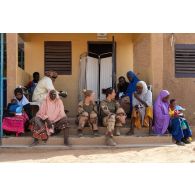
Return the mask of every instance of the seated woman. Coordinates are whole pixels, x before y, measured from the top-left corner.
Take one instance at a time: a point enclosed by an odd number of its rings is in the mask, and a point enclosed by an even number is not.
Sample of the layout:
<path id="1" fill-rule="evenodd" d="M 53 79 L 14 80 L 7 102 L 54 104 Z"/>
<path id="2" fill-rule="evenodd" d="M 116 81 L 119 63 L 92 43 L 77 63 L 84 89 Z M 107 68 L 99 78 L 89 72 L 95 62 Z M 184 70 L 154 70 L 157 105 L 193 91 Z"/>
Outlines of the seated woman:
<path id="1" fill-rule="evenodd" d="M 67 117 L 64 111 L 64 106 L 62 101 L 57 94 L 56 90 L 51 90 L 44 101 L 43 102 L 38 112 L 35 117 L 31 120 L 31 123 L 30 128 L 33 134 L 34 141 L 31 145 L 36 145 L 40 142 L 38 141 L 41 140 L 45 142 L 47 141 L 49 136 L 52 135 L 59 134 L 63 129 L 65 132 L 65 143 L 68 144 L 68 133 L 66 129 L 67 125 Z"/>
<path id="2" fill-rule="evenodd" d="M 130 117 L 131 117 L 132 109 L 132 96 L 136 89 L 136 85 L 139 80 L 137 76 L 136 76 L 134 72 L 130 71 L 128 72 L 127 73 L 127 77 L 129 81 L 129 84 L 127 88 L 125 96 L 121 99 L 121 106 Z"/>
<path id="3" fill-rule="evenodd" d="M 33 118 L 32 117 L 31 111 L 30 104 L 28 100 L 23 93 L 23 92 L 22 88 L 16 88 L 14 91 L 15 98 L 17 102 L 18 105 L 22 106 L 27 115 L 28 115 L 29 119 Z"/>
<path id="4" fill-rule="evenodd" d="M 114 89 L 112 88 L 107 88 L 105 94 L 106 92 L 106 99 L 104 100 L 100 103 L 101 117 L 102 121 L 104 126 L 107 127 L 106 138 L 106 144 L 110 146 L 115 146 L 116 144 L 113 139 L 113 131 L 116 136 L 119 136 L 120 134 L 119 127 L 123 126 L 125 123 L 126 115 L 124 111 L 120 106 L 120 105 L 115 99 L 116 94 Z"/>
<path id="5" fill-rule="evenodd" d="M 8 104 L 6 112 L 4 115 L 2 126 L 3 129 L 5 133 L 16 133 L 16 137 L 17 136 L 25 131 L 25 126 L 26 128 L 28 124 L 27 122 L 29 119 L 27 114 L 23 110 L 23 106 L 19 105 L 18 104 L 15 98 L 10 101 L 12 102 Z"/>
<path id="6" fill-rule="evenodd" d="M 149 134 L 151 134 L 152 130 L 153 108 L 152 110 L 152 92 L 149 90 L 148 89 L 146 83 L 143 81 L 139 81 L 136 85 L 136 92 L 133 93 L 132 103 L 133 107 L 132 115 L 131 119 L 131 128 L 127 135 L 131 135 L 134 134 L 134 127 L 138 128 L 145 127 L 149 127 Z"/>
<path id="7" fill-rule="evenodd" d="M 162 135 L 166 133 L 168 133 L 168 128 L 170 119 L 169 112 L 169 104 L 168 102 L 170 94 L 167 90 L 162 90 L 159 95 L 154 104 L 154 125 L 153 129 L 155 134 Z"/>
<path id="8" fill-rule="evenodd" d="M 173 99 L 171 101 L 170 99 L 169 113 L 171 118 L 170 123 L 169 130 L 172 135 L 173 139 L 175 140 L 177 145 L 179 145 L 183 146 L 186 144 L 192 143 L 191 142 L 192 132 L 187 121 L 184 117 L 183 111 L 186 110 L 180 106 L 176 105 L 176 101 L 177 100 Z"/>
<path id="9" fill-rule="evenodd" d="M 44 101 L 46 97 L 49 92 L 49 91 L 54 90 L 55 90 L 53 83 L 54 83 L 58 76 L 57 72 L 50 70 L 52 71 L 47 71 L 45 72 L 45 76 L 39 81 L 35 89 L 34 90 L 33 94 L 32 101 L 37 102 L 38 102 L 40 106 L 41 105 L 43 101 Z M 59 91 L 59 95 L 66 98 L 67 94 L 61 91 L 60 93 Z"/>
<path id="10" fill-rule="evenodd" d="M 83 136 L 83 131 L 84 127 L 88 124 L 92 128 L 94 137 L 99 135 L 98 128 L 98 123 L 97 106 L 94 99 L 95 97 L 95 93 L 91 90 L 85 90 L 83 91 L 84 95 L 84 100 L 79 103 L 78 108 L 78 113 L 77 118 L 79 126 L 78 129 L 78 135 L 79 137 Z"/>

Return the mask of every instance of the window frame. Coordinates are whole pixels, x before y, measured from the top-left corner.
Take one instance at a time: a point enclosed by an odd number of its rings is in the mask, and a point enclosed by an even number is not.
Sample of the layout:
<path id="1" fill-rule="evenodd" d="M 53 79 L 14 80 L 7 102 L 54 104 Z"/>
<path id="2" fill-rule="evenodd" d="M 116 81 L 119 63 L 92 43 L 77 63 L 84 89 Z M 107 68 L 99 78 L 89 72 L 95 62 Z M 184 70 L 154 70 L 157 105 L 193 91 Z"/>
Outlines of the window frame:
<path id="1" fill-rule="evenodd" d="M 59 75 L 72 75 L 72 41 L 44 41 L 44 69 L 45 71 L 52 70 L 56 71 L 58 74 Z M 47 47 L 57 47 L 59 46 L 58 50 L 61 50 L 60 45 L 62 48 L 62 43 L 64 43 L 64 48 L 65 49 L 66 47 L 66 51 L 64 49 L 64 52 L 64 58 L 58 58 L 58 60 L 57 61 L 57 57 L 58 55 L 61 56 L 62 57 L 63 52 L 55 52 L 49 51 L 51 52 L 45 51 L 49 48 Z M 54 59 L 45 57 L 47 56 L 45 55 L 52 55 L 53 52 L 53 54 L 57 53 L 58 54 L 54 58 Z M 49 66 L 52 66 L 50 67 L 57 65 L 58 62 L 60 62 L 60 64 L 58 64 L 58 68 L 49 68 Z M 53 62 L 53 65 L 49 64 L 51 65 L 47 64 L 47 63 L 51 63 Z M 60 43 L 58 46 L 57 43 Z M 56 58 L 56 61 L 53 61 L 55 59 Z M 66 69 L 70 69 L 71 70 L 66 70 Z M 69 56 L 68 57 L 68 58 L 65 57 Z M 50 61 L 51 59 L 53 60 L 51 61 Z M 65 62 L 64 63 L 64 64 L 61 63 Z M 48 44 L 51 43 L 50 45 Z M 69 51 L 67 51 L 68 50 L 69 48 Z M 68 63 L 70 64 L 65 64 Z M 69 47 L 68 45 L 69 43 Z M 54 48 L 53 50 L 55 50 Z M 64 67 L 64 71 L 63 69 Z M 63 61 L 64 60 L 66 61 Z M 62 70 L 59 70 L 60 69 Z"/>

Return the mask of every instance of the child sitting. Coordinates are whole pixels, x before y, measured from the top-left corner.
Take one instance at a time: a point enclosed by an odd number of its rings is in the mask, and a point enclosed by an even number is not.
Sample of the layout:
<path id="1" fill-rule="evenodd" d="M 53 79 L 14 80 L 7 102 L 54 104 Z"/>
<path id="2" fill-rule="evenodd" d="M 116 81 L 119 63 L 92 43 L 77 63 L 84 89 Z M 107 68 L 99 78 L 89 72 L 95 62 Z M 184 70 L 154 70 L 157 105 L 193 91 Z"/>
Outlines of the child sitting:
<path id="1" fill-rule="evenodd" d="M 11 101 L 12 102 L 8 104 L 6 112 L 3 119 L 2 127 L 4 131 L 10 133 L 10 132 L 12 133 L 15 132 L 17 137 L 20 133 L 24 133 L 24 131 L 25 125 L 28 120 L 29 119 L 27 114 L 23 111 L 23 106 L 19 105 L 16 99 L 12 99 Z"/>
<path id="2" fill-rule="evenodd" d="M 183 143 L 187 144 L 191 142 L 192 140 L 192 132 L 187 121 L 184 117 L 184 113 L 182 112 L 186 110 L 182 107 L 176 104 L 176 100 L 175 99 L 171 99 L 173 100 L 170 100 L 169 110 L 169 114 L 171 118 L 170 123 L 170 131 L 173 137 L 176 141 L 176 143 L 180 143 L 181 144 Z"/>

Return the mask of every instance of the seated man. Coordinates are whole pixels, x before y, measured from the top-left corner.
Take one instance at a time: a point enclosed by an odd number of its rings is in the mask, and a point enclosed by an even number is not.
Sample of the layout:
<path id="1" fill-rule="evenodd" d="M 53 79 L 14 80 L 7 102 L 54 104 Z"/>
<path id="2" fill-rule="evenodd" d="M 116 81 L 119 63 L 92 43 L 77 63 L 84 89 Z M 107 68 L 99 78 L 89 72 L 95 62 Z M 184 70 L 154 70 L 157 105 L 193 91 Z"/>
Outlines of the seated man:
<path id="1" fill-rule="evenodd" d="M 34 72 L 33 75 L 33 80 L 29 82 L 27 86 L 26 87 L 27 91 L 28 89 L 29 95 L 29 100 L 32 101 L 32 99 L 33 93 L 39 81 L 40 76 L 39 72 Z"/>
<path id="2" fill-rule="evenodd" d="M 49 92 L 49 91 L 54 90 L 55 90 L 54 85 L 54 83 L 58 76 L 57 72 L 50 70 L 52 71 L 47 71 L 45 72 L 45 76 L 39 81 L 35 89 L 33 94 L 32 101 L 37 102 L 38 102 L 40 106 L 42 103 L 46 98 Z M 64 97 L 68 96 L 67 95 L 67 93 L 65 92 L 60 91 L 59 93 L 58 91 L 58 95 Z"/>
<path id="3" fill-rule="evenodd" d="M 117 99 L 121 99 L 121 98 L 125 97 L 126 92 L 129 84 L 126 80 L 125 77 L 122 76 L 118 78 L 119 82 L 117 85 L 117 93 L 116 97 Z"/>
<path id="4" fill-rule="evenodd" d="M 153 117 L 152 102 L 152 92 L 149 90 L 148 89 L 146 83 L 143 81 L 139 81 L 136 85 L 136 90 L 133 94 L 132 101 L 133 108 L 132 115 L 131 126 L 130 131 L 126 134 L 129 135 L 130 135 L 134 134 L 134 127 L 138 128 L 145 127 L 149 127 L 149 134 L 151 134 L 152 130 L 152 121 Z"/>
<path id="5" fill-rule="evenodd" d="M 78 135 L 79 137 L 83 136 L 83 130 L 85 126 L 85 125 L 89 124 L 93 131 L 93 135 L 96 136 L 100 135 L 99 134 L 98 129 L 98 121 L 97 110 L 97 106 L 94 100 L 94 92 L 91 90 L 84 90 L 84 100 L 80 102 L 78 106 L 78 110 L 77 121 L 79 125 L 78 128 Z"/>
<path id="6" fill-rule="evenodd" d="M 126 115 L 124 111 L 120 106 L 120 105 L 115 99 L 116 94 L 114 89 L 112 88 L 107 88 L 105 94 L 106 92 L 106 99 L 101 102 L 100 104 L 101 116 L 103 124 L 103 126 L 107 127 L 106 138 L 106 144 L 110 146 L 115 146 L 116 144 L 113 139 L 113 131 L 116 136 L 120 136 L 120 134 L 119 127 L 123 126 L 125 123 Z"/>

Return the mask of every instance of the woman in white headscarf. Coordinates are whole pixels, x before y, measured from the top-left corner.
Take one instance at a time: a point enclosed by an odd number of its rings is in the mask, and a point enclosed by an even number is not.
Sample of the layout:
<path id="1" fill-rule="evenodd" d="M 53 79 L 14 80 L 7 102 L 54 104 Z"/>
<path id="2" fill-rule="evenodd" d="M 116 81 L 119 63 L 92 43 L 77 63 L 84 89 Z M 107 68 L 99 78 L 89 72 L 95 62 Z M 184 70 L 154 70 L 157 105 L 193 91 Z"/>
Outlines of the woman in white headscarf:
<path id="1" fill-rule="evenodd" d="M 132 113 L 131 128 L 129 132 L 126 134 L 130 135 L 134 134 L 134 127 L 138 128 L 145 127 L 149 127 L 149 133 L 153 132 L 152 131 L 152 121 L 153 117 L 152 102 L 152 93 L 148 88 L 145 82 L 143 81 L 139 81 L 136 85 L 136 90 L 133 94 L 132 101 L 133 110 Z"/>

